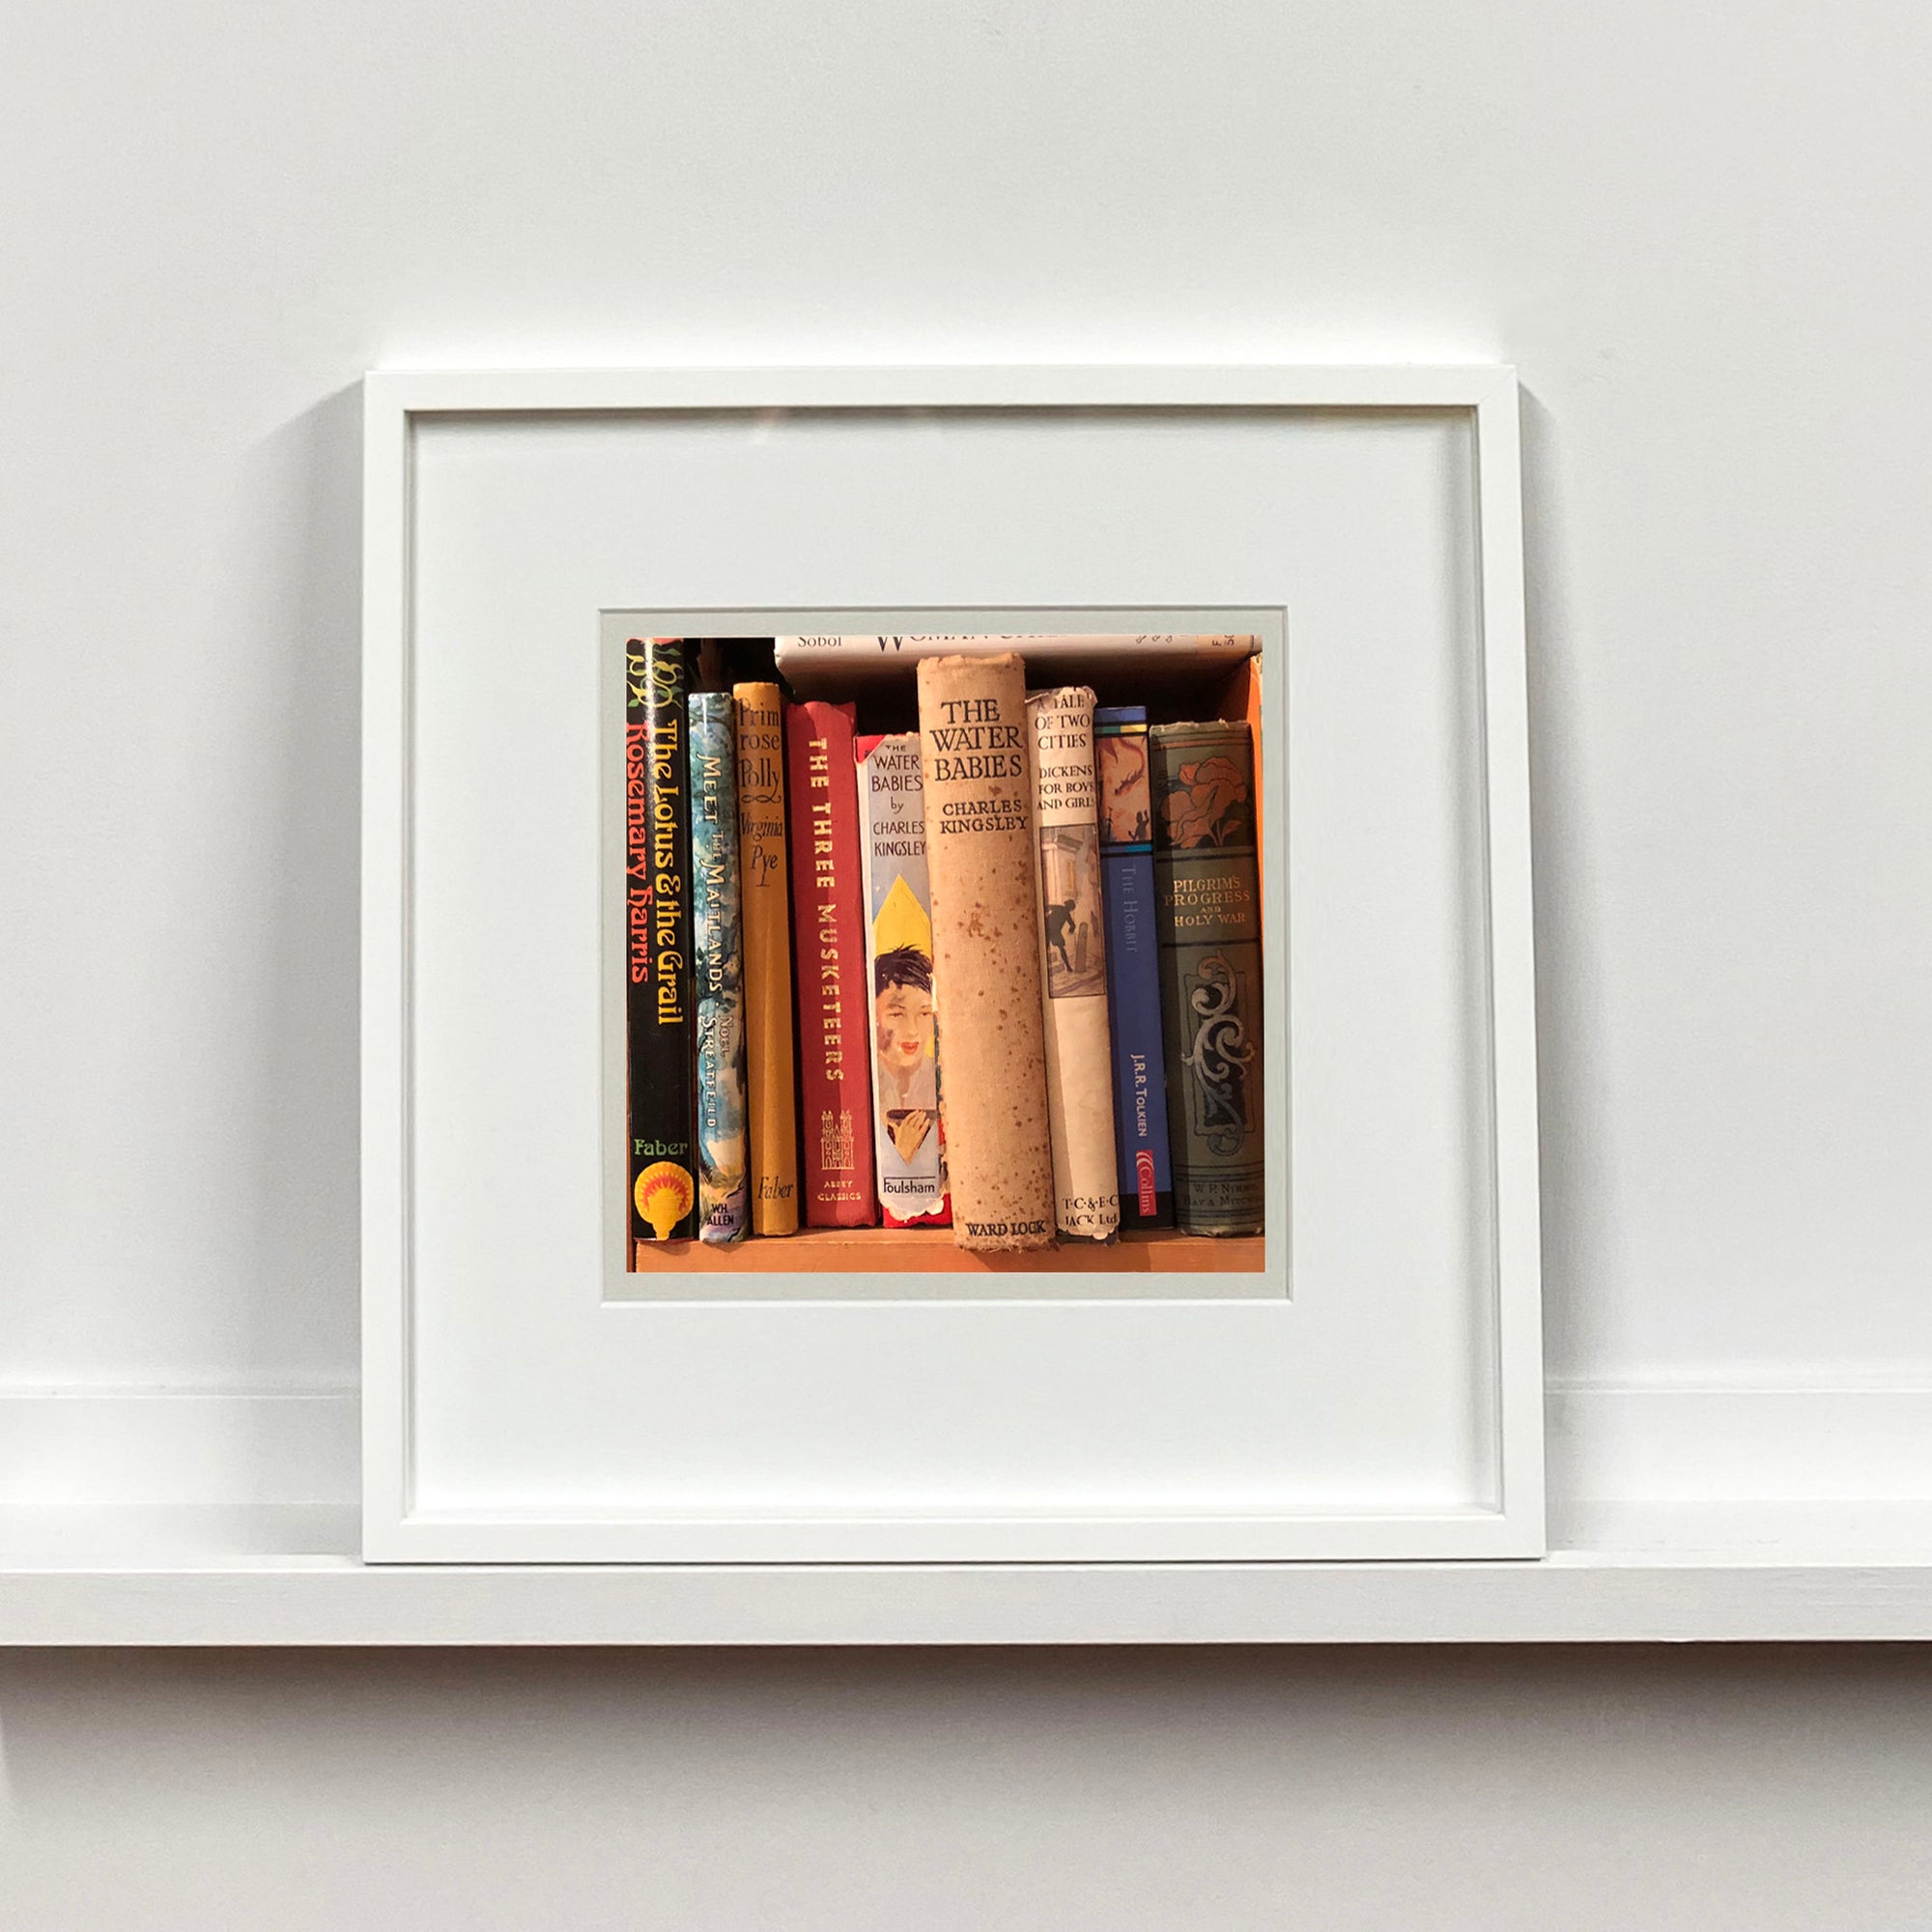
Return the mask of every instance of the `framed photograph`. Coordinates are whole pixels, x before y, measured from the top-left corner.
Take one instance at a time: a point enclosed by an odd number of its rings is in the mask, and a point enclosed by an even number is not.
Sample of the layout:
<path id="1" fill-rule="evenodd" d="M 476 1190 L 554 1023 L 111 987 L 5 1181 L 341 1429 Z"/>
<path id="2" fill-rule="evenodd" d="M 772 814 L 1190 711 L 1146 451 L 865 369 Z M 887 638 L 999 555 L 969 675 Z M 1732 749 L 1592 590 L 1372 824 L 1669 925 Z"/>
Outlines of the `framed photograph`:
<path id="1" fill-rule="evenodd" d="M 1385 367 L 383 373 L 366 379 L 363 910 L 364 1550 L 371 1561 L 754 1564 L 1161 1563 L 1538 1556 L 1544 1537 L 1534 1053 L 1517 390 L 1508 369 Z M 1120 1039 L 1134 948 L 1146 960 L 1155 1053 Z M 1129 1143 L 1152 1117 L 1173 1143 L 1173 1176 Z M 1113 924 L 1147 877 L 1156 938 Z"/>

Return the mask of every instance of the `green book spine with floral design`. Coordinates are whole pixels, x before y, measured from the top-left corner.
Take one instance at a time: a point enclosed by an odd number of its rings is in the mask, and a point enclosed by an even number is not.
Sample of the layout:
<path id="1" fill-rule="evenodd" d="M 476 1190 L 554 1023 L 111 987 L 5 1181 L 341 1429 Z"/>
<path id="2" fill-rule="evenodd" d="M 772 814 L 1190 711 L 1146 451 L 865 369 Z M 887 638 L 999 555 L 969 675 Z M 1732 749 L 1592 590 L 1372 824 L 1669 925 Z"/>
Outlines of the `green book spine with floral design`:
<path id="1" fill-rule="evenodd" d="M 1263 994 L 1260 891 L 1251 738 L 1242 721 L 1155 725 L 1148 733 L 1154 810 L 1154 865 L 1166 1084 L 1177 1219 L 1183 1231 L 1201 1235 L 1256 1235 L 1264 1227 Z"/>

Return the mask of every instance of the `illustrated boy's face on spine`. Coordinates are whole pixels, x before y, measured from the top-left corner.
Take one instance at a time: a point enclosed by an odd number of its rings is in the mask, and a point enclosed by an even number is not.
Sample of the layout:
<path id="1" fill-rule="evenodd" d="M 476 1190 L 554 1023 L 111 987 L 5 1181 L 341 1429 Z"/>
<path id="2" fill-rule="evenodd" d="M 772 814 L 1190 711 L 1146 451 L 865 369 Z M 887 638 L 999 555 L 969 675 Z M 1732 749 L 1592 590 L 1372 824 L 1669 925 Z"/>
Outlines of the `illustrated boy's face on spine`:
<path id="1" fill-rule="evenodd" d="M 934 1034 L 932 996 L 911 985 L 891 985 L 877 996 L 875 1002 L 876 1048 L 881 1064 L 904 1071 L 931 1053 Z"/>

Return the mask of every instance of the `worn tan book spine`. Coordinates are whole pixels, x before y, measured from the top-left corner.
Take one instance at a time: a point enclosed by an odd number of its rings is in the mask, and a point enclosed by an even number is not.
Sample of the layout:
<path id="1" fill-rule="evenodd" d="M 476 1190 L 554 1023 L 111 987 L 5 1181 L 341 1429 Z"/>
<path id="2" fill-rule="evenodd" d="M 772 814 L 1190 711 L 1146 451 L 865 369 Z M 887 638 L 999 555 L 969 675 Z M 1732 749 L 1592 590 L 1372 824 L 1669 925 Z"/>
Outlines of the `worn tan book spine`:
<path id="1" fill-rule="evenodd" d="M 746 1034 L 749 1050 L 750 1161 L 752 1228 L 758 1236 L 795 1234 L 799 1224 L 788 877 L 781 699 L 776 682 L 747 682 L 733 686 L 737 724 L 739 838 Z"/>
<path id="2" fill-rule="evenodd" d="M 978 1250 L 1032 1249 L 1052 1244 L 1055 1223 L 1035 876 L 1032 779 L 1022 660 L 1009 653 L 927 659 L 917 668 L 941 1081 L 940 1090 L 956 1244 Z"/>
<path id="3" fill-rule="evenodd" d="M 1039 889 L 1037 936 L 1040 953 L 1046 1078 L 1058 1227 L 1063 1235 L 1100 1241 L 1114 1236 L 1120 1221 L 1094 733 L 1094 692 L 1087 687 L 1063 687 L 1028 697 Z"/>

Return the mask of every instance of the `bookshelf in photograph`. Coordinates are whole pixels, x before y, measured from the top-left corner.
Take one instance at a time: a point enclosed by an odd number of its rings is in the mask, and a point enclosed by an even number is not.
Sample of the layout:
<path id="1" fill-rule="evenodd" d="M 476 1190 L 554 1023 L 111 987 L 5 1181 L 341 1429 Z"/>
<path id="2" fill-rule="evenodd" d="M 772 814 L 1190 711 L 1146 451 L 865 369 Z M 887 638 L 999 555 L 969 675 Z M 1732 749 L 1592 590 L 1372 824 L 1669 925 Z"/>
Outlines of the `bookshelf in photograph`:
<path id="1" fill-rule="evenodd" d="M 665 638 L 640 620 L 624 661 L 680 695 L 690 762 L 662 755 L 635 689 L 626 768 L 626 1272 L 638 1296 L 675 1277 L 719 1275 L 721 1294 L 757 1275 L 850 1275 L 888 1296 L 895 1277 L 999 1277 L 1141 1278 L 1144 1294 L 1162 1277 L 1259 1278 L 1267 1271 L 1267 1161 L 1286 1159 L 1286 1121 L 1268 1121 L 1263 1095 L 1267 1058 L 1263 970 L 1263 632 L 998 631 Z M 719 753 L 736 731 L 737 843 L 718 832 Z M 644 945 L 696 903 L 690 945 Z M 693 1123 L 684 1161 L 665 1122 Z M 657 1014 L 695 1015 L 668 1040 Z"/>

